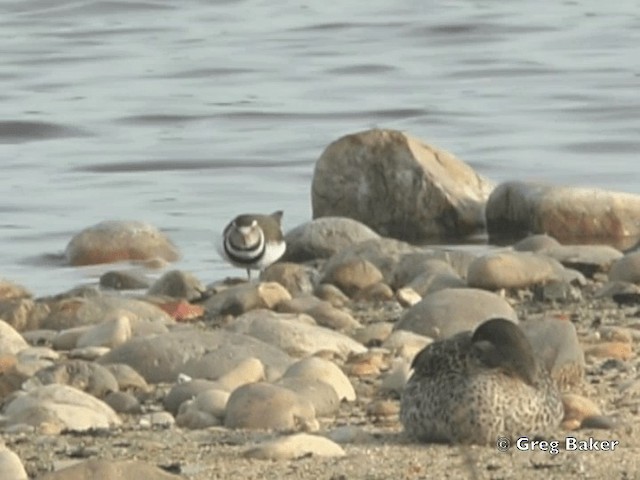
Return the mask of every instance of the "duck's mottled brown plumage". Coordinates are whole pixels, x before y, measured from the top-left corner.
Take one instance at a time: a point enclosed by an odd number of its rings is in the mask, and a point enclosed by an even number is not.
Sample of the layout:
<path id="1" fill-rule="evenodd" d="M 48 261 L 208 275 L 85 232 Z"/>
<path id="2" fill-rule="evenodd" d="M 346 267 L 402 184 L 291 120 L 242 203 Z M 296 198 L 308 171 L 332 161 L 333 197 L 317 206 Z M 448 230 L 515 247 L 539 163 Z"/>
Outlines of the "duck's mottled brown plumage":
<path id="1" fill-rule="evenodd" d="M 424 441 L 460 443 L 491 444 L 499 437 L 535 436 L 556 427 L 562 419 L 563 409 L 560 395 L 548 372 L 537 362 L 530 344 L 521 329 L 515 323 L 502 319 L 492 319 L 479 326 L 474 333 L 465 332 L 429 345 L 420 352 L 413 361 L 414 372 L 403 391 L 400 416 L 405 429 L 409 435 Z"/>

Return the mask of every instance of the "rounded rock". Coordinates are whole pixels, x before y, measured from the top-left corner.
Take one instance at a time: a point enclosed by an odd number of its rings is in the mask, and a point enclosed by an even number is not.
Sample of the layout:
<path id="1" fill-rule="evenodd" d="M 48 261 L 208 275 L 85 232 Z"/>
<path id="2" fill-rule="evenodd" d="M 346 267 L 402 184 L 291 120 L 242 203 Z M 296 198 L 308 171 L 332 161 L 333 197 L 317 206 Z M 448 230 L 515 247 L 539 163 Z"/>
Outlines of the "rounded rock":
<path id="1" fill-rule="evenodd" d="M 250 448 L 245 452 L 245 456 L 251 458 L 270 460 L 288 460 L 300 458 L 311 455 L 315 457 L 341 457 L 346 455 L 343 449 L 338 444 L 327 438 L 320 436 L 301 433 L 271 440 Z"/>
<path id="2" fill-rule="evenodd" d="M 228 428 L 292 430 L 310 430 L 318 428 L 313 405 L 307 400 L 285 388 L 265 383 L 253 383 L 241 387 L 235 390 L 228 399 L 224 424 Z"/>
<path id="3" fill-rule="evenodd" d="M 8 480 L 28 480 L 28 476 L 18 455 L 4 445 L 0 442 L 0 478 Z"/>
<path id="4" fill-rule="evenodd" d="M 328 258 L 348 246 L 367 240 L 379 238 L 379 235 L 364 224 L 350 218 L 342 217 L 325 217 L 312 220 L 296 227 L 285 234 L 287 249 L 284 255 L 285 260 L 300 262 L 322 258 Z"/>
<path id="5" fill-rule="evenodd" d="M 319 275 L 316 269 L 302 265 L 286 262 L 279 262 L 268 266 L 261 274 L 259 279 L 263 282 L 276 282 L 283 286 L 293 297 L 309 294 L 313 291 L 315 283 Z M 289 244 L 287 244 L 287 252 L 289 249 Z"/>
<path id="6" fill-rule="evenodd" d="M 618 260 L 614 262 L 609 272 L 609 281 L 618 281 L 627 282 L 635 284 L 640 284 L 640 251 L 638 251 L 627 254 Z"/>
<path id="7" fill-rule="evenodd" d="M 337 215 L 352 218 L 364 223 L 380 234 L 410 241 L 420 241 L 436 237 L 464 237 L 484 227 L 483 206 L 493 187 L 491 183 L 479 175 L 469 166 L 448 152 L 430 145 L 399 131 L 375 129 L 342 137 L 327 147 L 316 164 L 312 184 L 312 205 L 314 218 Z"/>
<path id="8" fill-rule="evenodd" d="M 91 429 L 107 429 L 113 426 L 120 425 L 121 421 L 115 412 L 107 405 L 93 396 L 66 385 L 51 384 L 39 387 L 17 396 L 4 407 L 2 412 L 6 417 L 8 426 L 22 423 L 38 427 L 46 423 L 55 426 L 57 430 L 84 431 Z"/>
<path id="9" fill-rule="evenodd" d="M 469 287 L 496 290 L 504 288 L 511 289 L 526 288 L 532 286 L 562 279 L 562 273 L 564 269 L 558 261 L 545 256 L 527 252 L 514 252 L 502 252 L 489 254 L 478 258 L 469 266 L 467 281 Z"/>
<path id="10" fill-rule="evenodd" d="M 504 318 L 518 323 L 517 314 L 505 300 L 496 294 L 483 290 L 468 288 L 462 289 L 449 289 L 441 290 L 425 296 L 422 300 L 406 311 L 395 325 L 395 330 L 407 330 L 435 339 L 443 339 L 466 330 L 472 330 L 484 321 L 493 318 Z"/>
<path id="11" fill-rule="evenodd" d="M 65 254 L 67 260 L 70 265 L 79 266 L 134 260 L 147 260 L 158 258 L 171 262 L 179 258 L 178 250 L 168 237 L 153 226 L 147 223 L 136 221 L 104 221 L 85 229 L 74 236 L 66 247 Z"/>
<path id="12" fill-rule="evenodd" d="M 355 401 L 356 394 L 352 384 L 348 378 L 338 366 L 332 362 L 321 358 L 312 356 L 300 360 L 289 367 L 282 378 L 296 378 L 294 377 L 317 379 L 322 381 L 332 386 L 340 400 Z"/>
<path id="13" fill-rule="evenodd" d="M 0 319 L 0 355 L 10 354 L 15 354 L 29 347 L 29 345 L 25 339 L 10 325 L 4 321 Z"/>

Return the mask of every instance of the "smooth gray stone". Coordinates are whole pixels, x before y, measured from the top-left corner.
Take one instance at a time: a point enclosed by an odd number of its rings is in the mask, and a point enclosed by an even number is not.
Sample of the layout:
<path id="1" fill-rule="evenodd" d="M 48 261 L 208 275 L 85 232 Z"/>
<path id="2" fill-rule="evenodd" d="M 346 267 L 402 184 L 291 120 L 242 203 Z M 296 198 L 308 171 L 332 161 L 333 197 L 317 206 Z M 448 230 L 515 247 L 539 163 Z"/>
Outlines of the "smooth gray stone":
<path id="1" fill-rule="evenodd" d="M 287 261 L 300 262 L 321 258 L 327 258 L 349 246 L 367 240 L 380 238 L 378 234 L 361 222 L 345 217 L 321 217 L 302 224 L 287 232 L 285 238 L 287 245 L 283 260 Z"/>
<path id="2" fill-rule="evenodd" d="M 293 430 L 317 429 L 317 422 L 313 405 L 305 398 L 286 388 L 261 382 L 241 386 L 235 390 L 228 399 L 224 424 L 226 428 Z"/>
<path id="3" fill-rule="evenodd" d="M 531 343 L 534 351 L 542 360 L 554 378 L 562 384 L 575 384 L 581 381 L 584 373 L 585 361 L 583 351 L 578 339 L 575 326 L 569 321 L 552 318 L 543 318 L 541 319 L 529 319 L 519 324 Z"/>
<path id="4" fill-rule="evenodd" d="M 257 357 L 267 368 L 267 373 L 276 376 L 278 372 L 283 372 L 293 360 L 281 350 L 252 337 L 223 330 L 205 331 L 194 329 L 185 329 L 148 337 L 134 338 L 112 350 L 98 360 L 100 364 L 121 363 L 129 365 L 144 377 L 146 381 L 151 383 L 166 382 L 174 382 L 181 372 L 194 378 L 216 379 L 235 367 L 243 360 L 250 357 Z"/>
<path id="5" fill-rule="evenodd" d="M 552 281 L 557 281 L 563 278 L 564 267 L 557 261 L 544 255 L 528 252 L 502 251 L 485 255 L 474 260 L 469 267 L 467 281 L 469 287 L 496 290 L 504 288 L 509 289 L 517 289 L 526 288 Z"/>
<path id="6" fill-rule="evenodd" d="M 474 329 L 481 323 L 492 318 L 503 318 L 518 323 L 517 314 L 509 304 L 502 298 L 495 294 L 484 290 L 468 288 L 441 290 L 428 295 L 406 311 L 395 325 L 394 330 L 406 330 L 429 337 L 435 340 L 449 337 L 460 332 Z"/>

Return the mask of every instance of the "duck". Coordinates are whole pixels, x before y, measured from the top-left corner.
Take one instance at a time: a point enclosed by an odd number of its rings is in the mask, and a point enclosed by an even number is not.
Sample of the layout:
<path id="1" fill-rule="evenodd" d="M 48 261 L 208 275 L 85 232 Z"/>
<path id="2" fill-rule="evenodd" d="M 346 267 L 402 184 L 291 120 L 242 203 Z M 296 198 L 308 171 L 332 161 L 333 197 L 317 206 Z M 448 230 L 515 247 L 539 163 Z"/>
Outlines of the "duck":
<path id="1" fill-rule="evenodd" d="M 492 318 L 482 323 L 473 331 L 466 331 L 428 345 L 417 354 L 412 363 L 413 372 L 403 390 L 401 398 L 400 419 L 406 433 L 419 441 L 458 444 L 494 445 L 499 438 L 515 439 L 521 436 L 533 437 L 543 435 L 558 426 L 562 420 L 564 411 L 560 392 L 549 372 L 536 357 L 532 347 L 522 329 L 513 321 L 502 318 Z"/>

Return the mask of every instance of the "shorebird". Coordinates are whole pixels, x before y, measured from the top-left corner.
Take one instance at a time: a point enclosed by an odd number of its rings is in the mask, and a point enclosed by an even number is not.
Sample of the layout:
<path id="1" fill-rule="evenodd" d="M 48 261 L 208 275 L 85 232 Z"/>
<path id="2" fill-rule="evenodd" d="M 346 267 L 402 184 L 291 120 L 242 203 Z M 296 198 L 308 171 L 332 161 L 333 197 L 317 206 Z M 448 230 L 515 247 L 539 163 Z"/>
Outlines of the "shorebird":
<path id="1" fill-rule="evenodd" d="M 513 322 L 503 319 L 491 319 L 478 326 L 475 332 L 464 332 L 429 345 L 417 354 L 412 363 L 413 372 L 402 394 L 400 417 L 406 432 L 411 436 L 423 441 L 471 444 L 494 444 L 502 436 L 513 440 L 518 436 L 534 437 L 558 426 L 562 419 L 564 411 L 559 391 L 547 370 L 536 360 L 532 347 L 522 330 Z"/>
<path id="2" fill-rule="evenodd" d="M 218 249 L 221 256 L 234 266 L 246 269 L 249 281 L 251 278 L 251 270 L 262 270 L 278 260 L 284 254 L 286 246 L 281 227 L 282 211 L 276 211 L 270 215 L 256 214 L 243 214 L 238 216 L 229 223 L 224 230 Z"/>

